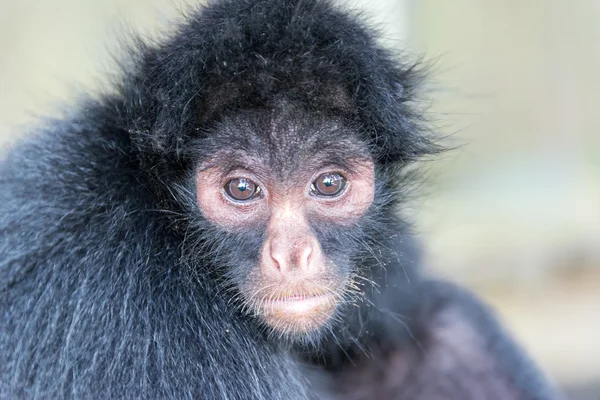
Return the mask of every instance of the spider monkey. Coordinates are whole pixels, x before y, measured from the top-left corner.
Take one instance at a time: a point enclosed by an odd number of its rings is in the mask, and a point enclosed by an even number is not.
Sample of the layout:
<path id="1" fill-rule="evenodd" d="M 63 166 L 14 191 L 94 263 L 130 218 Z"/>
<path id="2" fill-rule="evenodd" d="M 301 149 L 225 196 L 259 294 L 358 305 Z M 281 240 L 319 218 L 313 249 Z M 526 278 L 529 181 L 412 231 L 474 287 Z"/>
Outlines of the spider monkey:
<path id="1" fill-rule="evenodd" d="M 398 211 L 410 186 L 410 174 L 402 173 L 416 161 L 440 151 L 413 105 L 423 76 L 417 66 L 398 58 L 378 44 L 376 34 L 358 17 L 323 0 L 218 0 L 192 13 L 160 43 L 134 45 L 113 93 L 79 99 L 66 117 L 40 121 L 34 130 L 6 153 L 0 167 L 0 313 L 0 398 L 404 399 L 417 400 L 454 399 L 555 399 L 559 396 L 482 302 L 458 286 L 425 275 L 418 269 L 418 249 Z"/>

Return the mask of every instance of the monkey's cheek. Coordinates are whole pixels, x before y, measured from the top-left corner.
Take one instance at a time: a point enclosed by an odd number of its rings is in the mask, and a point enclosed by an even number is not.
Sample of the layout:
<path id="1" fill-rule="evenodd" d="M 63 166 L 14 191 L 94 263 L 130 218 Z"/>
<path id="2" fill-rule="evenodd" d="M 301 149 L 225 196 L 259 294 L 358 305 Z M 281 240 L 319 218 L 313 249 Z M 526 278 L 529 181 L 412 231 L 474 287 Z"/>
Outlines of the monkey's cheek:
<path id="1" fill-rule="evenodd" d="M 299 300 L 288 300 L 288 299 L 273 301 L 265 304 L 262 313 L 263 321 L 273 329 L 282 333 L 289 334 L 300 334 L 313 332 L 323 327 L 328 323 L 335 313 L 337 305 L 332 296 L 326 295 Z"/>

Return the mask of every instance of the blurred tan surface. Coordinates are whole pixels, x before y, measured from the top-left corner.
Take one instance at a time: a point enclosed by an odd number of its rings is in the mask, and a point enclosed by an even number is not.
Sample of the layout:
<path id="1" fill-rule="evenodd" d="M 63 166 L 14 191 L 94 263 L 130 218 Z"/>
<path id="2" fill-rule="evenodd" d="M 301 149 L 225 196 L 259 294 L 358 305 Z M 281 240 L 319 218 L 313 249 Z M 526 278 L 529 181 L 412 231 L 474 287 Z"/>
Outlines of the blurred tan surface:
<path id="1" fill-rule="evenodd" d="M 418 221 L 428 246 L 429 263 L 440 272 L 467 282 L 496 306 L 510 327 L 541 364 L 563 383 L 574 385 L 600 381 L 600 122 L 595 111 L 600 99 L 600 24 L 600 2 L 555 0 L 451 1 L 422 0 L 412 3 L 412 49 L 437 59 L 433 69 L 435 78 L 430 113 L 433 123 L 452 136 L 449 142 L 462 147 L 431 167 L 431 179 L 424 205 L 420 203 Z"/>
<path id="2" fill-rule="evenodd" d="M 412 214 L 427 246 L 427 265 L 444 275 L 470 285 L 496 307 L 513 332 L 551 374 L 564 385 L 585 385 L 600 381 L 600 120 L 595 112 L 600 102 L 600 2 L 557 0 L 505 0 L 496 2 L 472 0 L 366 1 L 353 0 L 352 4 L 364 6 L 376 20 L 385 22 L 386 43 L 433 60 L 431 91 L 425 100 L 433 127 L 450 136 L 447 143 L 461 147 L 444 155 L 442 161 L 426 164 L 430 178 Z M 108 55 L 115 52 L 125 31 L 138 30 L 147 35 L 167 27 L 185 6 L 175 0 L 30 0 L 22 1 L 0 0 L 0 137 L 8 141 L 19 131 L 11 127 L 31 121 L 31 116 L 59 112 L 55 104 L 79 91 L 104 86 L 113 62 Z"/>

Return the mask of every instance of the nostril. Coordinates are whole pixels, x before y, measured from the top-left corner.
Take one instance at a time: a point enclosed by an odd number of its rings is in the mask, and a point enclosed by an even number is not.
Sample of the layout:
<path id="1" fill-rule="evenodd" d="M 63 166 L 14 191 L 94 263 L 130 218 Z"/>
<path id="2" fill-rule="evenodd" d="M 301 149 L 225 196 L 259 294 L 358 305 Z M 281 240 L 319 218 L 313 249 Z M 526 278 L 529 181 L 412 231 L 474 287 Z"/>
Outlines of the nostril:
<path id="1" fill-rule="evenodd" d="M 278 251 L 277 246 L 273 246 L 271 240 L 267 239 L 263 245 L 261 259 L 262 259 L 261 263 L 263 272 L 268 273 L 280 273 L 285 266 L 283 264 L 285 260 L 281 257 L 281 251 Z"/>
<path id="2" fill-rule="evenodd" d="M 281 265 L 277 259 L 277 257 L 271 253 L 270 254 L 270 258 L 274 268 L 278 270 L 279 272 L 281 269 Z"/>
<path id="3" fill-rule="evenodd" d="M 302 249 L 300 253 L 299 265 L 301 269 L 308 269 L 310 268 L 313 250 L 312 246 L 308 243 Z"/>

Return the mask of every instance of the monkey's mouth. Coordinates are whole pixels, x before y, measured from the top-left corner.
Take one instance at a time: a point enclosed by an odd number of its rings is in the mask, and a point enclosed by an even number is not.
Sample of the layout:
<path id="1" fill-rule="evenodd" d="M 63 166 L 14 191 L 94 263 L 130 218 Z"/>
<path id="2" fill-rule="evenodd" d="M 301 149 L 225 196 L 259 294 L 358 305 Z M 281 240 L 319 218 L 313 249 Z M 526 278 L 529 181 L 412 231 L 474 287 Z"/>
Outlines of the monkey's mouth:
<path id="1" fill-rule="evenodd" d="M 289 296 L 266 300 L 266 306 L 276 310 L 301 314 L 304 313 L 308 313 L 312 310 L 318 309 L 325 305 L 336 305 L 332 295 L 326 294 L 295 294 Z"/>
<path id="2" fill-rule="evenodd" d="M 311 332 L 317 330 L 325 325 L 331 318 L 334 314 L 338 303 L 335 296 L 327 293 L 323 294 L 306 294 L 300 293 L 277 297 L 273 296 L 268 298 L 263 298 L 257 310 L 264 322 L 272 328 L 282 333 L 295 334 L 299 334 Z"/>

